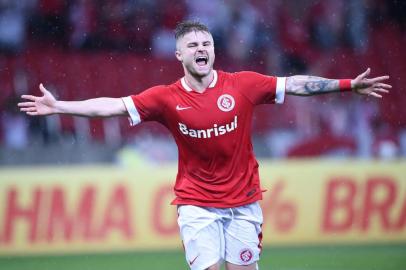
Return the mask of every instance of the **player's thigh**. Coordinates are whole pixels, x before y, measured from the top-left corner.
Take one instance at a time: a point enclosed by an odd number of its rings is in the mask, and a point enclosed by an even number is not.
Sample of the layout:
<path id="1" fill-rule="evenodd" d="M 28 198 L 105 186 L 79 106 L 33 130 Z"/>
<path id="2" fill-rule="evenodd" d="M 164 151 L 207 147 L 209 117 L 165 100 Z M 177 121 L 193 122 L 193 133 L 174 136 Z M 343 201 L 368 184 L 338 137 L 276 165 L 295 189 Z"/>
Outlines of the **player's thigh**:
<path id="1" fill-rule="evenodd" d="M 178 223 L 185 250 L 186 259 L 188 264 L 191 269 L 207 269 L 214 270 L 219 269 L 219 263 L 224 259 L 224 236 L 221 222 L 217 221 L 216 215 L 204 208 L 186 205 L 178 207 Z"/>
<path id="2" fill-rule="evenodd" d="M 217 263 L 205 269 L 206 270 L 220 270 L 221 268 L 221 266 L 220 262 Z"/>
<path id="3" fill-rule="evenodd" d="M 259 204 L 253 204 L 245 207 L 240 207 L 234 210 L 234 218 L 224 226 L 225 244 L 225 260 L 233 265 L 246 266 L 250 266 L 259 260 L 261 249 L 262 232 L 261 228 L 263 220 L 262 213 Z M 249 267 L 241 269 L 250 269 Z"/>
<path id="4" fill-rule="evenodd" d="M 257 268 L 257 264 L 256 262 L 248 265 L 238 265 L 227 262 L 226 263 L 226 270 L 255 270 L 259 268 Z"/>

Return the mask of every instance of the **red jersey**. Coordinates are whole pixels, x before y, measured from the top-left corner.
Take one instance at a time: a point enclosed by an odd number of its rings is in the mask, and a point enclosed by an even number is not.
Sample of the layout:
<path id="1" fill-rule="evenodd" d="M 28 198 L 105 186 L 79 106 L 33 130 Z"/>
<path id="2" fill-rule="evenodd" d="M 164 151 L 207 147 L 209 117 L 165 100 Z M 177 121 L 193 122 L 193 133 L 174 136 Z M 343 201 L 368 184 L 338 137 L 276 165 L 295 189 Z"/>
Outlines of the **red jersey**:
<path id="1" fill-rule="evenodd" d="M 144 121 L 157 121 L 169 129 L 177 144 L 179 157 L 178 164 L 178 172 L 174 189 L 176 197 L 172 203 L 178 205 L 183 204 L 224 208 L 241 206 L 262 199 L 262 191 L 260 185 L 258 170 L 258 164 L 254 156 L 251 140 L 251 125 L 254 106 L 258 104 L 271 103 L 283 103 L 285 90 L 285 78 L 279 78 L 248 71 L 233 73 L 214 71 L 214 79 L 207 89 L 202 93 L 195 91 L 188 86 L 184 78 L 170 85 L 155 86 L 139 94 L 123 98 L 126 107 L 130 116 L 130 121 L 134 125 Z"/>

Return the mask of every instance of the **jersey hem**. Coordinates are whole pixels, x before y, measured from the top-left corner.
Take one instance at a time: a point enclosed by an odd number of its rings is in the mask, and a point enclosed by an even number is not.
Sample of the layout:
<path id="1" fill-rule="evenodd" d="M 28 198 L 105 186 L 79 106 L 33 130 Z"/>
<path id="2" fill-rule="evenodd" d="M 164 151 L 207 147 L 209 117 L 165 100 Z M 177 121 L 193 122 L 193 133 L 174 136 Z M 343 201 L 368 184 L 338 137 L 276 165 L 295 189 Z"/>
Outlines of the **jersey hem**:
<path id="1" fill-rule="evenodd" d="M 185 205 L 190 205 L 202 207 L 206 207 L 225 208 L 229 208 L 238 207 L 246 205 L 262 200 L 262 191 L 261 194 L 259 194 L 251 199 L 243 202 L 235 203 L 230 203 L 230 204 L 219 202 L 205 202 L 190 200 L 184 200 L 179 198 L 175 198 L 171 203 L 171 205 L 178 205 L 176 206 Z"/>

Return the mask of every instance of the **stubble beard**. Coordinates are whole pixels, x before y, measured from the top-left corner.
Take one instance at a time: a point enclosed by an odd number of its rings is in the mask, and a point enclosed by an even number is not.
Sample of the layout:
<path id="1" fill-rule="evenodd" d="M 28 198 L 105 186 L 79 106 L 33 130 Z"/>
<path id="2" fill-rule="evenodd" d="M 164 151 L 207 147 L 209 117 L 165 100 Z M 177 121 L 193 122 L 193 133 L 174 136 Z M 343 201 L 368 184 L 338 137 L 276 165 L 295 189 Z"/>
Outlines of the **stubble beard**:
<path id="1" fill-rule="evenodd" d="M 209 75 L 210 75 L 210 73 L 213 69 L 213 64 L 209 67 L 207 71 L 203 72 L 199 72 L 193 65 L 191 66 L 185 66 L 185 70 L 192 76 L 193 76 L 194 78 L 201 79 Z"/>

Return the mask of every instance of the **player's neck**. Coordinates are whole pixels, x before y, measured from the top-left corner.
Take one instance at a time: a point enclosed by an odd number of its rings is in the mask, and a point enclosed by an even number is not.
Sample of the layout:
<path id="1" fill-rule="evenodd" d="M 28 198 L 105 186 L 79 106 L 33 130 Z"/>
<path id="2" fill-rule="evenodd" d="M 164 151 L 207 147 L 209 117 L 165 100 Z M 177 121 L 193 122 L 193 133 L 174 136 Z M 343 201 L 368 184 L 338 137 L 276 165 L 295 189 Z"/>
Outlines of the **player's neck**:
<path id="1" fill-rule="evenodd" d="M 200 77 L 194 76 L 187 72 L 185 74 L 185 80 L 188 85 L 194 90 L 200 93 L 204 92 L 209 86 L 213 80 L 214 78 L 214 73 L 212 69 L 209 74 L 203 77 Z"/>

